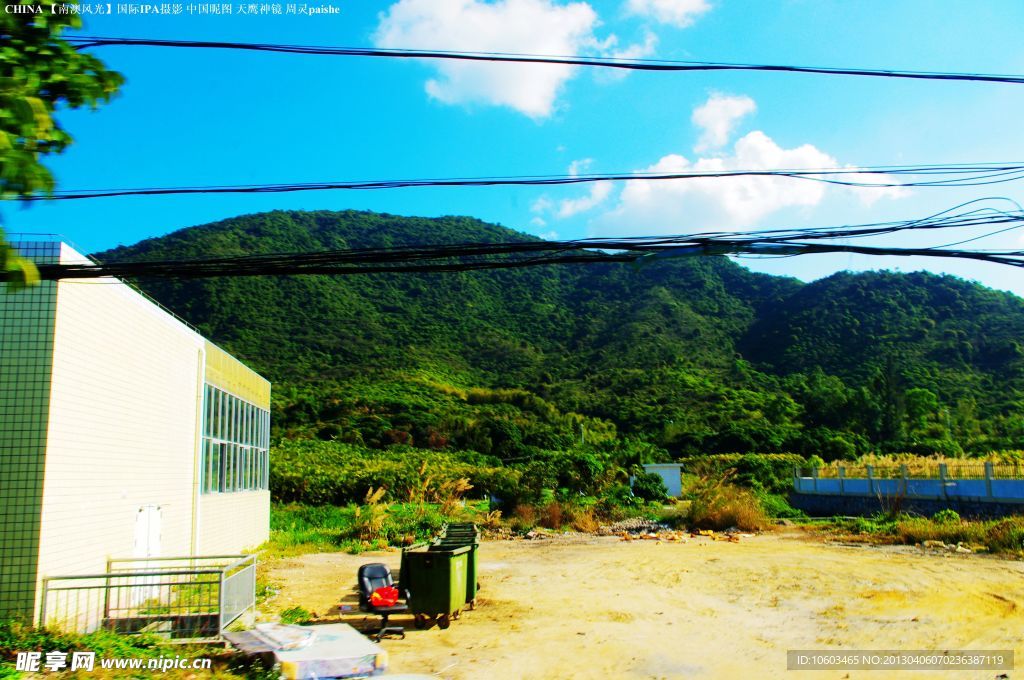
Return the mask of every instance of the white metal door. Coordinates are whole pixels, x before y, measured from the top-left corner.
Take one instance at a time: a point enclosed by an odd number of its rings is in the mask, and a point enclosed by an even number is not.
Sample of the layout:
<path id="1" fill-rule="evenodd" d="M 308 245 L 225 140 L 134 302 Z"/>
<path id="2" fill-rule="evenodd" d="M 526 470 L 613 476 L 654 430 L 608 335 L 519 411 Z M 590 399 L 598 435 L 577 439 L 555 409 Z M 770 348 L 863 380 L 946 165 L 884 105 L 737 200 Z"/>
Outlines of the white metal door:
<path id="1" fill-rule="evenodd" d="M 157 505 L 140 506 L 136 514 L 135 531 L 133 545 L 133 557 L 138 558 L 160 557 L 161 548 L 161 508 Z M 131 606 L 137 606 L 147 601 L 158 600 L 160 596 L 160 587 L 154 584 L 160 581 L 159 577 L 142 577 L 132 580 L 136 585 L 131 588 Z M 139 562 L 134 565 L 142 570 L 150 570 L 157 567 L 157 563 Z"/>
<path id="2" fill-rule="evenodd" d="M 160 556 L 161 528 L 161 508 L 157 505 L 146 505 L 140 507 L 136 515 L 135 533 L 133 549 L 133 557 L 137 558 L 156 557 Z"/>

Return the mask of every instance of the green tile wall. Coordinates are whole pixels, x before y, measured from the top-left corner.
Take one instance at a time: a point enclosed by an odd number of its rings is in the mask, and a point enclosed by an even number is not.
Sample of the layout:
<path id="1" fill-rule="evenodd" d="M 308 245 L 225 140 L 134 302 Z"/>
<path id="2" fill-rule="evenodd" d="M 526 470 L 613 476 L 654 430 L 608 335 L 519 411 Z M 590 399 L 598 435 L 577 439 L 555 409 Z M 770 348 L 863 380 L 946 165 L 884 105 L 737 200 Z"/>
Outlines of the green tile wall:
<path id="1" fill-rule="evenodd" d="M 56 283 L 46 282 L 31 288 L 13 293 L 0 288 L 0 619 L 32 620 L 35 600 L 44 467 L 48 419 L 57 290 Z M 15 243 L 24 255 L 38 262 L 55 262 L 59 260 L 60 243 Z"/>

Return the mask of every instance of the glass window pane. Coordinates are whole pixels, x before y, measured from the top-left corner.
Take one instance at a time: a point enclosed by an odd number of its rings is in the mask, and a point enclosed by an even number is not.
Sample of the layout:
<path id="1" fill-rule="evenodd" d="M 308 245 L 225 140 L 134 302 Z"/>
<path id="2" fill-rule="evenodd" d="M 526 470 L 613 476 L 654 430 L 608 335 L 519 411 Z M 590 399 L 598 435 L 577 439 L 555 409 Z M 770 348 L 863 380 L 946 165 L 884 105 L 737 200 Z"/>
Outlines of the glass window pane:
<path id="1" fill-rule="evenodd" d="M 227 458 L 227 444 L 219 444 L 217 447 L 217 462 L 219 471 L 217 487 L 220 492 L 223 492 L 227 490 L 226 486 L 227 470 L 228 463 Z"/>
<path id="2" fill-rule="evenodd" d="M 216 399 L 217 409 L 216 422 L 215 437 L 219 439 L 224 439 L 224 395 L 220 390 L 216 390 Z"/>
<path id="3" fill-rule="evenodd" d="M 204 473 L 205 477 L 204 482 L 204 492 L 210 493 L 216 490 L 216 474 L 217 470 L 214 466 L 214 460 L 213 451 L 214 445 L 208 439 L 204 444 Z"/>

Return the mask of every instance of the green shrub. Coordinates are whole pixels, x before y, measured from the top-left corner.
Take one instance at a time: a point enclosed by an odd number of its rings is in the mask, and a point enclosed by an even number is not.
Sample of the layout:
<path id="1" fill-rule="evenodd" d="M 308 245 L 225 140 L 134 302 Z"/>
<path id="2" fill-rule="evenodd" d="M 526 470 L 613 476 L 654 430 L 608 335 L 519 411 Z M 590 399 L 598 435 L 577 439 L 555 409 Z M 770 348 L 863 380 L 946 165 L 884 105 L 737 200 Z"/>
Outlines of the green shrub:
<path id="1" fill-rule="evenodd" d="M 462 478 L 468 479 L 478 497 L 491 493 L 501 496 L 514 494 L 519 487 L 521 471 L 501 466 L 496 459 L 471 452 L 451 452 L 433 451 L 397 446 L 382 451 L 338 441 L 288 440 L 275 447 L 271 454 L 270 487 L 272 497 L 276 502 L 339 506 L 362 502 L 369 489 L 387 488 L 386 501 L 397 502 L 420 499 L 424 494 L 428 496 L 444 485 Z"/>
<path id="2" fill-rule="evenodd" d="M 758 493 L 757 499 L 761 507 L 768 516 L 773 518 L 790 519 L 802 519 L 806 518 L 806 514 L 802 511 L 792 507 L 788 502 L 785 496 L 779 494 L 765 493 Z"/>
<path id="3" fill-rule="evenodd" d="M 760 491 L 778 494 L 787 493 L 792 487 L 793 469 L 807 466 L 807 461 L 800 455 L 789 453 L 777 453 L 775 454 L 719 454 L 707 456 L 686 458 L 681 460 L 687 472 L 702 477 L 717 479 L 729 478 L 733 483 Z"/>
<path id="4" fill-rule="evenodd" d="M 936 513 L 932 518 L 933 521 L 939 524 L 952 524 L 961 522 L 961 517 L 956 511 L 950 508 L 945 508 Z"/>
<path id="5" fill-rule="evenodd" d="M 668 490 L 661 476 L 657 474 L 643 471 L 639 471 L 635 476 L 633 481 L 632 490 L 633 495 L 643 500 L 650 501 L 663 501 L 667 499 L 668 495 Z"/>

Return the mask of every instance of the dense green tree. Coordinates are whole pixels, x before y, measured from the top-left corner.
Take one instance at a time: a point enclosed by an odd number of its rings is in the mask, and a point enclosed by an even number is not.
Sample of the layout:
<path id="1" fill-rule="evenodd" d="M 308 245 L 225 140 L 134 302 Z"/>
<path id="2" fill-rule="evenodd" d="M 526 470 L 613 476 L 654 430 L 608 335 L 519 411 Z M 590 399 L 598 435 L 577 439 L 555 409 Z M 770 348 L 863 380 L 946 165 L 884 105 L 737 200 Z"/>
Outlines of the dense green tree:
<path id="1" fill-rule="evenodd" d="M 840 274 L 809 284 L 750 272 L 723 257 L 669 260 L 637 270 L 629 266 L 605 265 L 431 275 L 391 275 L 142 282 L 151 294 L 275 381 L 274 420 L 281 436 L 333 440 L 379 449 L 408 444 L 418 449 L 476 451 L 507 461 L 535 461 L 526 478 L 582 492 L 581 481 L 552 468 L 548 452 L 597 447 L 607 455 L 596 474 L 614 476 L 643 460 L 712 453 L 786 451 L 833 460 L 875 451 L 983 452 L 991 448 L 1024 448 L 1024 359 L 1016 349 L 1024 332 L 1024 300 L 951 277 L 884 273 Z M 528 239 L 532 237 L 465 217 L 426 219 L 360 212 L 275 212 L 228 219 L 97 255 L 100 259 L 117 260 L 325 250 L 329 248 Z M 580 460 L 565 458 L 558 463 L 579 470 Z"/>
<path id="2" fill-rule="evenodd" d="M 50 193 L 54 190 L 54 178 L 42 162 L 42 156 L 63 151 L 72 141 L 71 137 L 54 116 L 58 108 L 94 107 L 113 96 L 123 81 L 120 75 L 109 70 L 96 58 L 76 50 L 59 36 L 65 29 L 81 27 L 81 20 L 77 14 L 51 13 L 51 5 L 21 2 L 42 9 L 41 13 L 0 12 L 0 200 Z M 8 281 L 18 284 L 32 283 L 38 277 L 32 264 L 19 257 L 6 245 L 0 230 L 0 270 Z"/>

